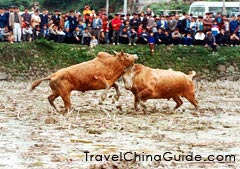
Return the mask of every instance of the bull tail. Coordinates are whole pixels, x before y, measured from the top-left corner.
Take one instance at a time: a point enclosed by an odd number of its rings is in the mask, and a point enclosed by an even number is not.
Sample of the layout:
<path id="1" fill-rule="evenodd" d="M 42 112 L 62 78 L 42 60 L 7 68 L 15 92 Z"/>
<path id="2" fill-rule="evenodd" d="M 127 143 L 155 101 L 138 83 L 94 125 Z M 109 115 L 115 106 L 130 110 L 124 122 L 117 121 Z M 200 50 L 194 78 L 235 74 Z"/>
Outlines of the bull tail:
<path id="1" fill-rule="evenodd" d="M 32 91 L 39 85 L 40 85 L 41 82 L 45 80 L 50 80 L 51 79 L 51 75 L 49 76 L 48 77 L 37 80 L 32 83 L 30 91 Z"/>
<path id="2" fill-rule="evenodd" d="M 194 71 L 192 71 L 191 74 L 188 75 L 192 80 L 195 75 L 196 77 L 196 72 Z"/>

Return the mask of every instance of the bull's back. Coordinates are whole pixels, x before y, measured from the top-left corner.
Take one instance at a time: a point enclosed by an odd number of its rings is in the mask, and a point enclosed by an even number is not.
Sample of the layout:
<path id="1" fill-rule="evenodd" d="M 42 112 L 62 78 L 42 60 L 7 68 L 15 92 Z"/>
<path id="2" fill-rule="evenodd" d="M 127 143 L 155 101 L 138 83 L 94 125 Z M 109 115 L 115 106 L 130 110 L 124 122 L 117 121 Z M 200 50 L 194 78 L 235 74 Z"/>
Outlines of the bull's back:
<path id="1" fill-rule="evenodd" d="M 55 73 L 58 75 L 56 76 L 51 80 L 57 83 L 62 83 L 65 87 L 66 85 L 71 86 L 69 90 L 76 90 L 80 91 L 97 90 L 106 88 L 105 79 L 105 75 L 103 75 L 107 72 L 109 72 L 108 68 L 102 64 L 96 59 L 93 59 L 93 60 L 74 65 L 66 68 L 61 69 Z"/>
<path id="2" fill-rule="evenodd" d="M 169 70 L 155 69 L 150 68 L 146 68 L 140 72 L 135 78 L 135 87 L 137 87 L 136 91 L 141 91 L 145 89 L 150 89 L 148 90 L 152 91 L 152 95 L 148 97 L 153 98 L 171 98 L 175 96 L 176 95 L 182 95 L 185 91 L 191 89 L 192 91 L 193 85 L 192 80 L 185 74 L 181 72 Z"/>

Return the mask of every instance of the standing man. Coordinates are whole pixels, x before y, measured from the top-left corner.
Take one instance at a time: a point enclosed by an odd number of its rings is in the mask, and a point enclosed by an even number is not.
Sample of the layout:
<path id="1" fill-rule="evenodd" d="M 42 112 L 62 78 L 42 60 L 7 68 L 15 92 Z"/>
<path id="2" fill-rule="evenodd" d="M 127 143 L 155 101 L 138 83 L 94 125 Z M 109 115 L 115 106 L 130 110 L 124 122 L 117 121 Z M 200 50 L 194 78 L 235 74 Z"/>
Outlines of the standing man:
<path id="1" fill-rule="evenodd" d="M 114 46 L 116 42 L 119 46 L 119 36 L 121 24 L 121 20 L 120 19 L 119 14 L 115 14 L 115 17 L 112 19 L 111 23 L 113 31 L 113 44 Z"/>
<path id="2" fill-rule="evenodd" d="M 31 14 L 29 12 L 28 8 L 25 8 L 24 11 L 23 15 L 22 13 L 23 20 L 25 23 L 30 24 L 31 22 Z"/>
<path id="3" fill-rule="evenodd" d="M 75 15 L 74 10 L 70 10 L 69 17 L 68 15 L 69 26 L 70 32 L 73 32 L 75 29 L 77 25 L 77 17 Z"/>
<path id="4" fill-rule="evenodd" d="M 8 19 L 7 21 L 8 18 L 5 12 L 4 8 L 1 8 L 0 6 L 0 28 L 5 28 L 3 27 L 8 26 Z"/>
<path id="5" fill-rule="evenodd" d="M 99 39 L 100 33 L 102 25 L 102 20 L 99 16 L 99 14 L 96 14 L 96 16 L 93 20 L 92 24 L 93 32 L 93 37 L 94 35 L 97 39 L 98 41 Z"/>
<path id="6" fill-rule="evenodd" d="M 42 30 L 44 25 L 48 25 L 48 11 L 45 9 L 43 9 L 42 14 L 39 15 L 39 16 L 41 20 L 40 27 Z"/>
<path id="7" fill-rule="evenodd" d="M 53 24 L 58 26 L 59 28 L 60 22 L 60 11 L 59 10 L 55 10 L 55 12 L 53 16 L 52 15 L 51 19 L 53 22 Z"/>
<path id="8" fill-rule="evenodd" d="M 21 30 L 22 22 L 21 17 L 19 13 L 19 9 L 18 7 L 14 7 L 14 12 L 10 13 L 9 20 L 9 26 L 13 28 L 14 41 L 17 42 L 21 42 Z"/>

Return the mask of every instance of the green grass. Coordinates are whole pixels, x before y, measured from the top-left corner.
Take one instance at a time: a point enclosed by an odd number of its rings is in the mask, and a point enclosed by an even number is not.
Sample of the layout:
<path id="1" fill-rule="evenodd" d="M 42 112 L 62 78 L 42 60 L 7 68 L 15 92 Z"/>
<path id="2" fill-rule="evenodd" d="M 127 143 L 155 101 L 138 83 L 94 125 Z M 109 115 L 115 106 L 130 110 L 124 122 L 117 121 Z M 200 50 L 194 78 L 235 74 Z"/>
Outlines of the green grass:
<path id="1" fill-rule="evenodd" d="M 198 74 L 203 74 L 205 70 L 209 70 L 210 74 L 216 76 L 218 72 L 216 70 L 219 64 L 231 65 L 236 64 L 240 69 L 240 47 L 219 47 L 217 53 L 218 54 L 212 54 L 211 50 L 202 46 L 185 47 L 183 46 L 156 46 L 154 54 L 151 54 L 148 45 L 129 46 L 127 45 L 100 45 L 94 48 L 91 48 L 87 46 L 68 44 L 60 44 L 42 39 L 30 43 L 12 44 L 4 43 L 0 43 L 0 66 L 3 66 L 9 69 L 13 72 L 18 72 L 18 74 L 13 74 L 13 76 L 23 73 L 38 70 L 44 71 L 51 70 L 55 70 L 75 64 L 90 60 L 94 58 L 98 52 L 103 51 L 113 53 L 112 50 L 118 51 L 122 50 L 125 52 L 138 55 L 139 59 L 137 62 L 153 68 L 171 69 L 187 72 L 193 70 L 197 71 Z"/>

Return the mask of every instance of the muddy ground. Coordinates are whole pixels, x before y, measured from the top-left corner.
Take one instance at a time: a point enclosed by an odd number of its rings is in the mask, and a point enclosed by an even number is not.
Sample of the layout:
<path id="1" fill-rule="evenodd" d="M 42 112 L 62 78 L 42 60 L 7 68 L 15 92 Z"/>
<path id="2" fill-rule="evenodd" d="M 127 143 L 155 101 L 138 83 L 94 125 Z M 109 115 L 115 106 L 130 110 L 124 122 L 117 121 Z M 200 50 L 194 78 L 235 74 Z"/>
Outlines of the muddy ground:
<path id="1" fill-rule="evenodd" d="M 64 169 L 73 168 L 136 168 L 140 169 L 145 168 L 240 168 L 240 160 L 240 81 L 219 81 L 213 82 L 201 81 L 197 82 L 196 91 L 196 97 L 199 102 L 200 107 L 200 111 L 196 112 L 191 104 L 186 100 L 181 108 L 175 111 L 172 110 L 175 104 L 172 100 L 151 100 L 147 101 L 148 110 L 146 115 L 141 111 L 136 113 L 133 109 L 133 96 L 130 92 L 123 89 L 122 84 L 120 89 L 122 93 L 118 105 L 122 104 L 122 112 L 112 103 L 112 98 L 107 99 L 102 106 L 98 104 L 99 97 L 103 91 L 91 91 L 84 93 L 76 92 L 72 92 L 72 100 L 74 111 L 67 115 L 63 115 L 55 112 L 49 104 L 47 98 L 50 92 L 48 85 L 45 81 L 34 92 L 29 92 L 31 82 L 12 82 L 0 81 L 0 168 L 8 169 L 35 168 L 39 169 L 48 168 L 60 168 Z M 187 155 L 192 152 L 195 155 L 201 155 L 204 161 L 149 161 L 145 162 L 139 161 L 111 161 L 107 162 L 91 161 L 86 161 L 84 152 L 88 152 L 93 155 L 101 154 L 105 155 L 129 152 L 140 154 L 160 155 L 168 151 L 176 155 Z M 211 162 L 205 160 L 210 153 L 220 158 L 226 155 L 235 155 L 235 162 L 221 162 L 217 161 Z M 55 101 L 58 108 L 62 106 L 62 101 L 59 98 Z M 116 92 L 112 89 L 109 93 L 109 97 Z"/>

